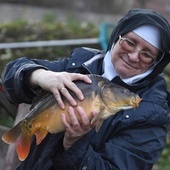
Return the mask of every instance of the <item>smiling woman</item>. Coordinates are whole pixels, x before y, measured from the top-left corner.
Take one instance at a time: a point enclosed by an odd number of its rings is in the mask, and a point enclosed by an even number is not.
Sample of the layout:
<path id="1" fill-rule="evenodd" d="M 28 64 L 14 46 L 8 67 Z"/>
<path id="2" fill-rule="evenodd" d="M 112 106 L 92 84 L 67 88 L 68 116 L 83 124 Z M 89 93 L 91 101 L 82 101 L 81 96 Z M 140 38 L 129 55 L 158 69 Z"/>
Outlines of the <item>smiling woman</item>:
<path id="1" fill-rule="evenodd" d="M 119 44 L 127 53 L 131 53 L 138 52 L 138 55 L 139 61 L 147 65 L 152 65 L 153 63 L 156 59 L 157 58 L 153 56 L 149 50 L 147 51 L 143 51 L 138 48 L 137 47 L 137 46 L 134 41 L 133 41 L 128 38 L 121 37 L 121 34 L 119 37 Z"/>
<path id="2" fill-rule="evenodd" d="M 115 71 L 120 75 L 122 79 L 126 79 L 131 77 L 134 76 L 139 75 L 142 77 L 141 78 L 146 76 L 146 72 L 148 75 L 153 69 L 154 64 L 157 64 L 153 62 L 156 61 L 159 54 L 160 50 L 145 40 L 143 38 L 132 31 L 124 35 L 123 36 L 119 35 L 119 39 L 112 48 L 109 54 L 111 58 L 112 63 L 114 66 Z M 141 74 L 144 73 L 144 75 Z"/>
<path id="3" fill-rule="evenodd" d="M 13 60 L 7 64 L 3 72 L 2 77 L 6 95 L 10 101 L 21 103 L 30 103 L 34 102 L 34 98 L 40 93 L 42 89 L 51 92 L 61 110 L 66 108 L 68 117 L 64 114 L 61 115 L 61 121 L 66 131 L 56 134 L 48 134 L 38 146 L 35 138 L 33 139 L 28 157 L 18 166 L 17 170 L 28 170 L 32 169 L 53 170 L 57 169 L 74 170 L 82 169 L 85 167 L 89 170 L 107 170 L 111 169 L 132 170 L 147 170 L 151 169 L 158 159 L 166 145 L 167 128 L 170 119 L 168 113 L 169 109 L 168 94 L 165 80 L 161 73 L 170 61 L 170 27 L 168 21 L 162 16 L 156 12 L 148 9 L 133 9 L 128 12 L 116 25 L 111 35 L 107 50 L 104 52 L 99 50 L 86 48 L 77 48 L 72 51 L 68 57 L 52 61 L 36 59 L 32 59 L 24 57 Z M 89 84 L 93 83 L 86 74 L 97 74 L 108 79 L 111 82 L 118 84 L 139 95 L 142 100 L 137 108 L 120 111 L 107 119 L 103 124 L 98 132 L 96 133 L 86 113 L 89 106 L 79 106 L 80 101 L 84 102 L 84 92 L 76 85 L 75 81 L 79 80 Z M 40 129 L 35 132 L 38 136 L 43 134 L 43 130 Z M 105 104 L 98 114 L 103 115 L 106 102 Z M 69 104 L 69 109 L 63 100 L 65 98 Z M 107 99 L 109 93 L 105 93 L 104 98 L 109 102 Z M 146 33 L 153 38 L 146 39 Z M 96 107 L 101 103 L 97 99 Z M 45 121 L 39 120 L 38 125 Z M 91 115 L 94 116 L 93 109 Z M 80 115 L 80 119 L 76 115 Z M 23 136 L 19 136 L 21 140 Z M 113 113 L 115 111 L 109 110 Z"/>

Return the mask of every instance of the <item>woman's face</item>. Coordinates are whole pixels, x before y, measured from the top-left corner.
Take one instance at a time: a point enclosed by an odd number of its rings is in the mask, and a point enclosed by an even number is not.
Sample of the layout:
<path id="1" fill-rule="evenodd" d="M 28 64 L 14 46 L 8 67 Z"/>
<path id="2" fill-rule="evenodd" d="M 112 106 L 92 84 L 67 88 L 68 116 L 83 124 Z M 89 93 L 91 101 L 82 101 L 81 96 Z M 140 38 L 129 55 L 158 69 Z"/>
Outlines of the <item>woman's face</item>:
<path id="1" fill-rule="evenodd" d="M 141 51 L 143 51 L 152 56 L 154 61 L 158 57 L 159 51 L 159 50 L 140 37 L 136 34 L 132 32 L 130 32 L 126 34 L 121 37 L 126 38 L 135 45 L 137 50 L 135 50 L 132 52 L 125 51 L 121 44 L 120 46 L 119 39 L 114 46 L 111 51 L 111 60 L 114 67 L 116 71 L 122 79 L 123 78 L 129 78 L 143 73 L 149 69 L 153 64 L 147 64 L 143 62 L 143 55 L 145 58 L 145 53 L 141 53 Z"/>

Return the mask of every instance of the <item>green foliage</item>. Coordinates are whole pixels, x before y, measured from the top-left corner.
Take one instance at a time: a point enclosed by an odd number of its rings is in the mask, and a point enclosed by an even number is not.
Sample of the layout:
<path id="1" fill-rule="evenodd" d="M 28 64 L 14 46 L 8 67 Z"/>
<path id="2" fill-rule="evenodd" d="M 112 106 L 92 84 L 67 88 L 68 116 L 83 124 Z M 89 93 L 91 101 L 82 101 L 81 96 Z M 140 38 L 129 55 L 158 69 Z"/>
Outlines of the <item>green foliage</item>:
<path id="1" fill-rule="evenodd" d="M 8 127 L 12 127 L 14 122 L 15 121 L 11 118 L 13 117 L 10 117 L 7 113 L 6 115 L 6 111 L 0 104 L 0 125 L 1 125 Z"/>
<path id="2" fill-rule="evenodd" d="M 158 166 L 157 170 L 169 170 L 170 168 L 170 126 L 168 129 L 167 142 L 166 147 L 163 151 L 160 158 L 159 159 L 157 165 Z M 166 79 L 168 89 L 170 92 L 170 78 L 167 74 L 165 77 Z"/>
<path id="3" fill-rule="evenodd" d="M 170 76 L 168 75 L 165 76 L 166 79 L 168 91 L 170 92 Z"/>
<path id="4" fill-rule="evenodd" d="M 53 13 L 49 13 L 45 15 L 44 16 L 42 20 L 42 22 L 47 23 L 54 23 L 55 21 L 55 14 Z"/>
<path id="5" fill-rule="evenodd" d="M 45 15 L 41 22 L 34 23 L 30 23 L 24 20 L 19 20 L 8 23 L 6 23 L 0 24 L 0 42 L 3 43 L 20 42 L 35 41 L 58 40 L 70 39 L 89 38 L 94 38 L 98 37 L 99 33 L 99 28 L 95 28 L 97 27 L 91 23 L 81 23 L 77 21 L 72 18 L 66 23 L 58 22 L 56 22 L 53 14 L 48 14 L 46 15 Z M 25 56 L 32 58 L 43 58 L 51 60 L 57 59 L 55 58 L 60 57 L 68 56 L 72 49 L 79 46 L 62 46 L 58 47 L 54 46 L 52 47 L 45 47 L 31 48 L 9 49 L 6 50 L 2 49 L 0 51 L 0 59 L 1 63 L 0 72 L 1 73 L 6 63 L 13 59 L 14 59 Z M 94 45 L 90 47 L 96 48 L 100 48 L 99 45 Z"/>
<path id="6" fill-rule="evenodd" d="M 53 13 L 48 13 L 50 14 L 45 15 L 41 22 L 31 23 L 25 20 L 21 19 L 12 22 L 6 23 L 0 23 L 0 42 L 3 43 L 19 42 L 53 40 L 73 39 L 86 38 L 94 38 L 98 37 L 99 33 L 99 28 L 95 28 L 97 27 L 91 23 L 83 23 L 75 21 L 71 15 L 67 23 L 57 22 L 54 17 Z M 26 56 L 26 57 L 43 59 L 54 60 L 58 57 L 63 57 L 69 55 L 73 48 L 78 47 L 78 46 L 51 46 L 47 47 L 29 48 L 7 49 L 0 49 L 0 63 L 1 61 L 0 75 L 6 64 L 11 60 L 21 57 Z M 12 126 L 13 121 L 6 112 L 1 105 L 0 108 L 0 124 L 7 126 Z M 91 47 L 95 48 L 100 48 L 99 45 L 95 46 L 89 45 Z"/>
<path id="7" fill-rule="evenodd" d="M 158 161 L 158 165 L 160 170 L 169 170 L 170 168 L 170 134 L 168 134 L 167 140 L 167 144 L 165 149 L 163 151 L 159 160 Z"/>

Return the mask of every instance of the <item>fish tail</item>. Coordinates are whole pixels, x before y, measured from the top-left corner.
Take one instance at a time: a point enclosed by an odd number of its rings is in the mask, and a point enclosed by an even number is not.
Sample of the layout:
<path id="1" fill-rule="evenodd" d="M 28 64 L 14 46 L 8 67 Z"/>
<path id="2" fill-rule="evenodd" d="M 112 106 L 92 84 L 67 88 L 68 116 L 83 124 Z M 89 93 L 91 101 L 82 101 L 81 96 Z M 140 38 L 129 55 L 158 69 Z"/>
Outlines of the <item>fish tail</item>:
<path id="1" fill-rule="evenodd" d="M 22 122 L 20 122 L 12 128 L 3 134 L 2 139 L 5 143 L 10 144 L 14 143 L 16 144 L 16 148 L 19 160 L 23 161 L 28 155 L 30 148 L 32 138 L 33 134 L 31 134 L 27 131 L 22 130 L 21 127 Z"/>
<path id="2" fill-rule="evenodd" d="M 32 138 L 33 135 L 29 133 L 21 133 L 17 139 L 16 142 L 16 148 L 19 160 L 22 161 L 24 161 L 25 160 L 29 153 L 31 144 Z"/>
<path id="3" fill-rule="evenodd" d="M 5 143 L 10 144 L 15 143 L 21 132 L 20 122 L 19 124 L 18 122 L 18 124 L 14 126 L 14 127 L 7 131 L 3 134 L 2 139 Z"/>

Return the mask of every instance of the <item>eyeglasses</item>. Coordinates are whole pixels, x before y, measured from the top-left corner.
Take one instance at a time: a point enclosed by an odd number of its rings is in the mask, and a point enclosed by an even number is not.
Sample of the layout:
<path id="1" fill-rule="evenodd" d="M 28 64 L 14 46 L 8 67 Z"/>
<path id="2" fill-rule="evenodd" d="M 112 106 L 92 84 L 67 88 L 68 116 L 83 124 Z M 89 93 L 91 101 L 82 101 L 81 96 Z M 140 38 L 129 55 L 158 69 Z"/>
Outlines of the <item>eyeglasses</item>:
<path id="1" fill-rule="evenodd" d="M 150 52 L 146 51 L 142 51 L 138 49 L 136 44 L 134 42 L 127 38 L 121 37 L 121 35 L 119 35 L 119 44 L 123 49 L 124 50 L 129 53 L 134 53 L 132 52 L 138 51 L 139 55 L 137 56 L 139 56 L 139 60 L 143 63 L 147 65 L 151 65 L 154 64 L 155 60 L 156 60 L 155 58 Z"/>

